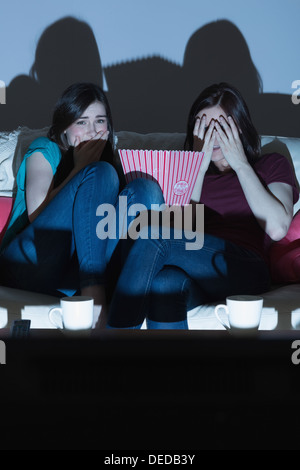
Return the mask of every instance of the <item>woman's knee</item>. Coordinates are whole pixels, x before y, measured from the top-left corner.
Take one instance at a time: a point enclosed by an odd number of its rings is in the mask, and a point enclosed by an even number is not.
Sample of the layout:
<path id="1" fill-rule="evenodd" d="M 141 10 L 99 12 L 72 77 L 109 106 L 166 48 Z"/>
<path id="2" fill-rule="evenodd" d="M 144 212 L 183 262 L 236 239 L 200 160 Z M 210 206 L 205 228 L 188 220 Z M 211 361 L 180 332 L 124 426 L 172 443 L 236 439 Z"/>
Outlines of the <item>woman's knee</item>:
<path id="1" fill-rule="evenodd" d="M 119 189 L 119 178 L 117 172 L 113 166 L 109 162 L 96 162 L 89 164 L 86 168 L 88 172 L 92 172 L 97 180 L 98 181 L 103 181 L 107 187 L 111 188 L 115 188 Z"/>
<path id="2" fill-rule="evenodd" d="M 179 328 L 179 326 L 174 326 L 174 322 L 185 322 L 185 328 L 187 328 L 186 317 L 187 313 L 188 287 L 190 279 L 185 272 L 174 266 L 170 266 L 163 269 L 157 274 L 153 280 L 151 287 L 149 312 L 148 316 L 148 328 L 163 328 L 161 322 L 166 323 L 165 327 L 174 328 Z M 152 325 L 149 326 L 149 321 Z M 156 326 L 153 325 L 158 322 Z"/>
<path id="3" fill-rule="evenodd" d="M 119 179 L 118 174 L 116 170 L 110 163 L 106 162 L 95 162 L 90 165 L 93 169 L 97 176 L 97 178 L 99 178 L 105 181 L 107 185 L 114 185 L 112 186 L 118 185 L 119 187 Z"/>
<path id="4" fill-rule="evenodd" d="M 157 182 L 155 181 L 143 178 L 137 178 L 127 184 L 127 185 L 123 191 L 122 194 L 124 193 L 134 199 L 135 202 L 144 204 L 149 210 L 153 204 L 161 205 L 165 203 L 163 195 L 161 188 Z"/>
<path id="5" fill-rule="evenodd" d="M 191 280 L 185 272 L 179 268 L 175 266 L 165 266 L 154 278 L 152 284 L 151 291 L 156 294 L 164 295 L 165 294 L 180 293 L 182 294 L 188 292 Z"/>

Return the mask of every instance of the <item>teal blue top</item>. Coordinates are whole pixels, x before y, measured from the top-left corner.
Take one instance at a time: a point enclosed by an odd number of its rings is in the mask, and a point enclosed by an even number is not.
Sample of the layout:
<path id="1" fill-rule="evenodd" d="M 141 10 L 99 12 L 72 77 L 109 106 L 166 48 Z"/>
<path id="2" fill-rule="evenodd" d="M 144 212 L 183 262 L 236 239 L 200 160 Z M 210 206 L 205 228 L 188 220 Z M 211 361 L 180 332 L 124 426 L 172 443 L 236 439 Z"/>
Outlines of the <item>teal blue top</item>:
<path id="1" fill-rule="evenodd" d="M 1 250 L 26 226 L 29 222 L 26 204 L 26 160 L 35 152 L 41 152 L 51 165 L 53 173 L 55 175 L 57 168 L 62 156 L 61 152 L 57 144 L 46 137 L 39 137 L 30 144 L 20 166 L 16 177 L 17 191 L 10 221 L 2 242 L 1 245 Z"/>

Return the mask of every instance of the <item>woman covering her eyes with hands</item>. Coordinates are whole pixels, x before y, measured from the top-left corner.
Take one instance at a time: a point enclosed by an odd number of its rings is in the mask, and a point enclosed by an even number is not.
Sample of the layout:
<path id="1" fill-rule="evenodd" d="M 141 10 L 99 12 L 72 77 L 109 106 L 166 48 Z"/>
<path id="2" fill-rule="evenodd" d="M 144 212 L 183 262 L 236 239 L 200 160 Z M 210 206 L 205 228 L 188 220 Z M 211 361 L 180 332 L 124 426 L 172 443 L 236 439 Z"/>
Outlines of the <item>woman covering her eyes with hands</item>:
<path id="1" fill-rule="evenodd" d="M 119 240 L 114 236 L 97 236 L 96 229 L 97 225 L 105 215 L 104 210 L 97 216 L 97 208 L 103 204 L 110 204 L 116 208 L 117 221 L 122 220 L 118 205 L 119 179 L 113 161 L 114 133 L 110 108 L 106 96 L 101 88 L 92 83 L 75 83 L 65 90 L 55 107 L 52 123 L 47 137 L 40 137 L 34 140 L 29 147 L 20 166 L 16 179 L 17 191 L 14 205 L 8 228 L 1 244 L 0 267 L 1 285 L 58 296 L 79 294 L 94 297 L 94 304 L 102 307 L 99 326 L 105 326 L 107 301 L 108 266 Z M 150 208 L 151 203 L 163 203 L 162 193 L 157 183 L 139 179 L 124 187 L 121 194 L 127 197 L 127 204 L 141 203 Z M 132 220 L 126 217 L 128 224 Z"/>
<path id="2" fill-rule="evenodd" d="M 268 250 L 273 241 L 279 240 L 287 234 L 293 215 L 293 205 L 297 202 L 299 195 L 292 167 L 284 156 L 277 154 L 261 155 L 260 138 L 252 122 L 246 103 L 237 89 L 225 82 L 207 87 L 195 101 L 189 113 L 185 149 L 205 152 L 193 192 L 191 204 L 204 204 L 204 243 L 201 249 L 187 251 L 184 233 L 180 239 L 138 239 L 129 254 L 118 281 L 109 313 L 108 327 L 119 328 L 139 328 L 146 317 L 148 328 L 171 328 L 188 329 L 187 311 L 198 305 L 219 300 L 234 294 L 257 294 L 265 292 L 271 286 L 268 265 Z M 135 261 L 139 255 L 140 261 L 139 266 Z"/>

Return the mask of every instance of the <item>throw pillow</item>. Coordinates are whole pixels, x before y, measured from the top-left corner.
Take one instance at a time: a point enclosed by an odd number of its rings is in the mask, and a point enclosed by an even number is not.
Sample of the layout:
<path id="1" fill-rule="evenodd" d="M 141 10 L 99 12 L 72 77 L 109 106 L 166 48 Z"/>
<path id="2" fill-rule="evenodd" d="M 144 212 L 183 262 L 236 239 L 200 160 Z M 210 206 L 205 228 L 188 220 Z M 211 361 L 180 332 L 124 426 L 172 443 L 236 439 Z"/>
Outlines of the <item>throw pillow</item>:
<path id="1" fill-rule="evenodd" d="M 14 198 L 10 197 L 6 197 L 0 196 L 0 244 L 5 233 L 5 231 L 8 225 L 10 216 L 12 209 L 14 201 Z"/>
<path id="2" fill-rule="evenodd" d="M 30 143 L 37 137 L 47 134 L 49 128 L 48 127 L 40 129 L 30 129 L 26 127 L 19 127 L 15 130 L 10 132 L 0 132 L 0 196 L 10 197 L 14 195 L 15 189 L 15 179 L 19 166 Z"/>
<path id="3" fill-rule="evenodd" d="M 1 132 L 0 135 L 0 196 L 12 196 L 14 184 L 14 177 L 13 170 L 12 166 L 18 139 L 20 132 L 20 127 L 16 130 L 11 132 Z"/>
<path id="4" fill-rule="evenodd" d="M 300 209 L 294 216 L 287 235 L 280 241 L 273 243 L 270 252 L 270 266 L 272 282 L 276 284 L 287 283 L 295 283 L 300 282 Z"/>

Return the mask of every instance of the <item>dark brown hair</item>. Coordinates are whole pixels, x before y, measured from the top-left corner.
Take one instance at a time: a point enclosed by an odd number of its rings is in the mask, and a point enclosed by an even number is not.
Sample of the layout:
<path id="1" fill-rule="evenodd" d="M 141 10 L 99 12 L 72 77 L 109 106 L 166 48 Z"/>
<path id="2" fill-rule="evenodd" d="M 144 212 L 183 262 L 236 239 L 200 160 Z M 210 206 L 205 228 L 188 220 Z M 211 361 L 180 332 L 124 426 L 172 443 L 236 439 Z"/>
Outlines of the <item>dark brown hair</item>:
<path id="1" fill-rule="evenodd" d="M 53 141 L 57 143 L 63 152 L 67 151 L 69 146 L 66 139 L 64 132 L 69 126 L 82 116 L 83 112 L 93 103 L 97 101 L 101 102 L 105 107 L 107 119 L 109 135 L 108 139 L 113 147 L 114 135 L 111 111 L 107 98 L 103 90 L 97 84 L 86 82 L 82 82 L 73 84 L 65 90 L 55 107 L 51 126 L 48 133 L 48 137 Z"/>
<path id="2" fill-rule="evenodd" d="M 261 155 L 261 144 L 260 137 L 252 122 L 248 107 L 242 96 L 238 90 L 230 84 L 222 82 L 222 83 L 212 85 L 203 90 L 194 102 L 189 113 L 187 127 L 187 133 L 185 143 L 185 148 L 189 150 L 193 149 L 193 131 L 197 114 L 204 109 L 219 105 L 227 116 L 231 116 L 240 130 L 240 137 L 246 155 L 249 161 L 256 159 Z"/>

